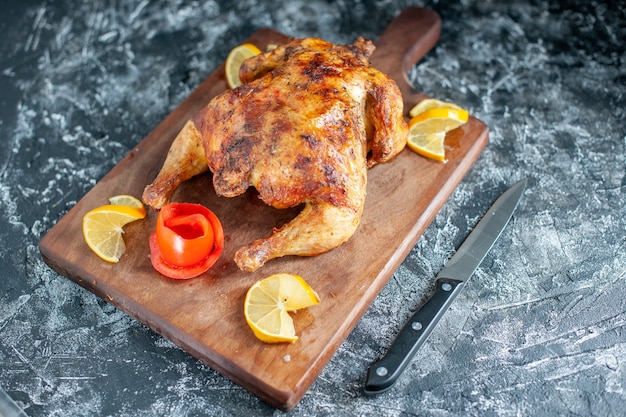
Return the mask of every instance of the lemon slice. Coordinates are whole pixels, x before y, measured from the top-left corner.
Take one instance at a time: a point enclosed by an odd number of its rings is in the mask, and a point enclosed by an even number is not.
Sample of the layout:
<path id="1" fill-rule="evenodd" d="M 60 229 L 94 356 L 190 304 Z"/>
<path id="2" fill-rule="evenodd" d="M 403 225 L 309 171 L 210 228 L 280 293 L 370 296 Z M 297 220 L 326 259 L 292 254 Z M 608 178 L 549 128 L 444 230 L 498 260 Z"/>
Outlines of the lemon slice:
<path id="1" fill-rule="evenodd" d="M 261 53 L 260 49 L 254 45 L 249 43 L 245 43 L 232 49 L 227 57 L 225 64 L 225 73 L 228 84 L 230 88 L 234 88 L 242 84 L 242 83 L 239 77 L 239 71 L 241 66 L 245 60 Z"/>
<path id="2" fill-rule="evenodd" d="M 445 132 L 421 133 L 416 130 L 410 130 L 409 137 L 407 141 L 407 146 L 414 151 L 419 154 L 430 159 L 442 162 L 445 160 L 445 153 L 444 142 L 446 134 Z"/>
<path id="3" fill-rule="evenodd" d="M 421 112 L 412 117 L 409 123 L 409 135 L 407 141 L 407 146 L 414 151 L 421 155 L 441 162 L 445 160 L 445 149 L 444 144 L 446 133 L 461 126 L 468 121 L 469 115 L 467 111 L 457 106 L 453 107 L 434 107 Z"/>
<path id="4" fill-rule="evenodd" d="M 121 205 L 130 207 L 141 208 L 145 209 L 144 205 L 140 200 L 133 196 L 129 195 L 119 195 L 109 198 L 110 204 L 115 205 Z"/>
<path id="5" fill-rule="evenodd" d="M 409 128 L 417 128 L 424 133 L 447 132 L 460 126 L 467 122 L 469 115 L 467 111 L 462 109 L 444 108 L 437 108 L 428 110 L 417 115 L 412 118 L 409 123 Z"/>
<path id="6" fill-rule="evenodd" d="M 457 105 L 453 103 L 431 98 L 428 98 L 423 100 L 410 109 L 409 113 L 410 117 L 414 117 L 419 114 L 431 109 L 438 108 L 450 108 L 459 110 L 463 109 Z"/>
<path id="7" fill-rule="evenodd" d="M 84 237 L 87 244 L 99 257 L 108 262 L 117 263 L 127 247 L 126 246 L 122 236 L 123 232 L 123 226 L 135 220 L 143 219 L 146 215 L 145 208 L 131 207 L 124 205 L 105 205 L 92 210 L 85 214 L 83 218 L 82 227 Z"/>
<path id="8" fill-rule="evenodd" d="M 293 321 L 288 312 L 294 311 L 318 304 L 320 300 L 318 295 L 301 276 L 285 273 L 272 275 L 253 284 L 247 292 L 244 303 L 244 314 L 246 321 L 258 339 L 268 343 L 294 342 L 299 338 L 295 333 Z"/>

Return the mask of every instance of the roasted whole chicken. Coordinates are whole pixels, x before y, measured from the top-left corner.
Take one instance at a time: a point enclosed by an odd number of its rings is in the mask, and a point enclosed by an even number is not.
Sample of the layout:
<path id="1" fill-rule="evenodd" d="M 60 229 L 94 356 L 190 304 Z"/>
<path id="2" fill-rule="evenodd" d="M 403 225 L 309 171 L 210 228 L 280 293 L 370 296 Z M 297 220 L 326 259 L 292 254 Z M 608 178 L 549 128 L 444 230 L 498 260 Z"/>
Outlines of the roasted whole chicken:
<path id="1" fill-rule="evenodd" d="M 250 186 L 255 187 L 264 203 L 279 209 L 305 204 L 301 213 L 270 236 L 253 241 L 237 251 L 233 259 L 241 270 L 253 272 L 269 260 L 287 255 L 314 256 L 340 246 L 354 234 L 361 219 L 366 195 L 367 169 L 392 158 L 404 148 L 409 130 L 403 116 L 403 103 L 399 88 L 391 78 L 371 66 L 368 60 L 375 48 L 372 42 L 359 37 L 352 45 L 336 45 L 317 38 L 294 39 L 272 50 L 246 60 L 240 70 L 240 78 L 244 84 L 215 97 L 185 125 L 173 142 L 158 177 L 143 192 L 143 202 L 157 210 L 165 205 L 182 182 L 209 169 L 213 174 L 213 184 L 217 195 L 231 197 L 243 194 Z"/>

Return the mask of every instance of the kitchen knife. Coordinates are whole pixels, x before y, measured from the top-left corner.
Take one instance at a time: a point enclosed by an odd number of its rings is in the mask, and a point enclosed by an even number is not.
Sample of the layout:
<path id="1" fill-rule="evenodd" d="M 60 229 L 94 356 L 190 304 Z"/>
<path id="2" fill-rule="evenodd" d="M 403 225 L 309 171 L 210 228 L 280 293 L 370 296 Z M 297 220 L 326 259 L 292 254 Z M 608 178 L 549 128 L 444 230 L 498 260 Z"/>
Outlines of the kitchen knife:
<path id="1" fill-rule="evenodd" d="M 507 224 L 521 199 L 527 183 L 527 178 L 516 183 L 503 193 L 494 203 L 445 266 L 437 275 L 435 291 L 431 298 L 419 309 L 415 313 L 402 329 L 385 355 L 369 367 L 364 391 L 368 394 L 375 394 L 386 391 L 393 385 L 410 362 L 419 348 L 426 340 L 443 315 L 482 261 Z"/>

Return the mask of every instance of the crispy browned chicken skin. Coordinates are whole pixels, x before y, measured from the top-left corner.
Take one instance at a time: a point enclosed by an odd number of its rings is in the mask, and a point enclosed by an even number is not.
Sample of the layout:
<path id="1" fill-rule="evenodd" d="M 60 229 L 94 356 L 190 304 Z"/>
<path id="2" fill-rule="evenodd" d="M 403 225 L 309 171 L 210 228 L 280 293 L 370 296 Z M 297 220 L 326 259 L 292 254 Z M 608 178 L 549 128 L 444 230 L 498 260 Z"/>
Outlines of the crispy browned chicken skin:
<path id="1" fill-rule="evenodd" d="M 313 256 L 333 249 L 345 242 L 354 234 L 360 222 L 366 193 L 367 168 L 390 159 L 404 148 L 409 129 L 403 117 L 403 104 L 400 91 L 393 80 L 370 65 L 368 60 L 375 47 L 370 41 L 360 38 L 352 45 L 337 45 L 315 38 L 294 40 L 244 62 L 239 74 L 243 85 L 217 96 L 186 124 L 172 144 L 163 167 L 154 182 L 144 190 L 143 201 L 157 210 L 168 203 L 175 189 L 184 181 L 208 169 L 213 173 L 213 184 L 218 195 L 229 197 L 240 195 L 250 186 L 255 187 L 264 202 L 278 209 L 305 204 L 301 214 L 268 237 L 253 241 L 236 252 L 234 260 L 241 270 L 254 271 L 271 259 L 288 255 Z"/>

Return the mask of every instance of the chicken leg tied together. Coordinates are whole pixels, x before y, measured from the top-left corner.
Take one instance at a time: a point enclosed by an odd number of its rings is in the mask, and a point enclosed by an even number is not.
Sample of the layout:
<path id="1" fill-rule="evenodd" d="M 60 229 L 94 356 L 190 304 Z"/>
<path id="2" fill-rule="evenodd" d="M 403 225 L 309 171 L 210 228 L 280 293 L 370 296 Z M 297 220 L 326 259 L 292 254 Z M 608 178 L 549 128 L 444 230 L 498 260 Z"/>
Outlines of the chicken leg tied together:
<path id="1" fill-rule="evenodd" d="M 312 256 L 331 250 L 348 240 L 356 232 L 362 215 L 366 192 L 367 168 L 393 158 L 405 146 L 408 129 L 402 114 L 402 98 L 395 82 L 369 64 L 368 59 L 374 49 L 373 43 L 360 38 L 352 45 L 336 45 L 317 39 L 310 38 L 296 40 L 245 61 L 239 73 L 244 85 L 217 96 L 188 122 L 174 141 L 161 171 L 153 183 L 146 188 L 143 197 L 146 204 L 158 209 L 167 203 L 180 183 L 208 168 L 213 174 L 213 185 L 218 195 L 232 197 L 242 194 L 251 186 L 256 188 L 264 202 L 278 209 L 305 205 L 298 216 L 268 237 L 253 241 L 236 252 L 234 259 L 241 270 L 254 271 L 271 259 L 287 255 Z"/>

